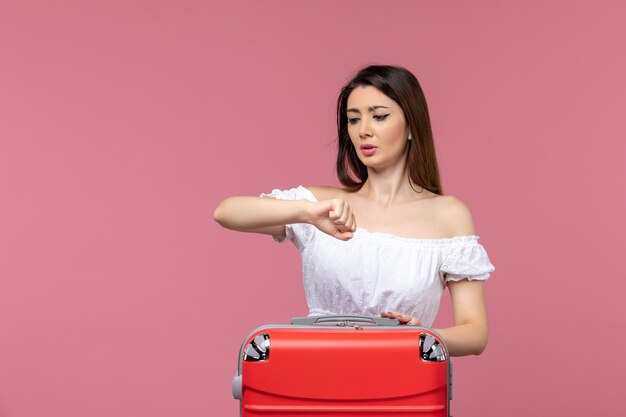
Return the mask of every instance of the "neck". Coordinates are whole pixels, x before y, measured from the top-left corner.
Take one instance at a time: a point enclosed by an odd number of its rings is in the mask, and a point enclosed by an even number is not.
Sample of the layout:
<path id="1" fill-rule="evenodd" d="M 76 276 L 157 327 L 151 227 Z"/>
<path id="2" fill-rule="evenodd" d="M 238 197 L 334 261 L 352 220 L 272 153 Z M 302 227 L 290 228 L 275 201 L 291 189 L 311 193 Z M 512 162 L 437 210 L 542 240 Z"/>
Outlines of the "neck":
<path id="1" fill-rule="evenodd" d="M 411 186 L 406 163 L 402 163 L 388 168 L 382 169 L 368 168 L 368 177 L 364 185 L 359 191 L 359 193 L 383 206 L 387 206 L 412 200 L 416 197 L 416 190 L 420 191 L 421 187 L 414 185 L 415 190 Z"/>

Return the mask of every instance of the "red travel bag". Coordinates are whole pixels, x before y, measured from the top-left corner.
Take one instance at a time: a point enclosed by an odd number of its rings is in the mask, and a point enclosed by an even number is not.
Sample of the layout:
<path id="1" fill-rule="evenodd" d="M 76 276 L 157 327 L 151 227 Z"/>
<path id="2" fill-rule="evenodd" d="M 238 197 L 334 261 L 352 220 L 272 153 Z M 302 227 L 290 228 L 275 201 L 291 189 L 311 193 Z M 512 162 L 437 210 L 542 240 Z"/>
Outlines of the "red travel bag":
<path id="1" fill-rule="evenodd" d="M 452 394 L 452 373 L 451 362 L 443 339 L 431 329 L 418 326 L 398 325 L 398 320 L 368 317 L 340 316 L 294 318 L 291 325 L 268 325 L 257 328 L 246 338 L 240 350 L 238 372 L 233 381 L 233 396 L 240 401 L 241 417 L 319 417 L 333 417 L 346 416 L 355 417 L 392 416 L 449 417 L 449 407 Z"/>

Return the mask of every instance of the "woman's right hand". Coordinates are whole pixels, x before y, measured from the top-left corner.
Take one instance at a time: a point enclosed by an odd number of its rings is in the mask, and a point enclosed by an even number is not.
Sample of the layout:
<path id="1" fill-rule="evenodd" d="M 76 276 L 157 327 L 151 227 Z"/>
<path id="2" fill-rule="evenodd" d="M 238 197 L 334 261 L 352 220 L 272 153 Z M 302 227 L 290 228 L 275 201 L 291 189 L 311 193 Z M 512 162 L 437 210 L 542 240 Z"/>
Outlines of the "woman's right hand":
<path id="1" fill-rule="evenodd" d="M 313 225 L 321 231 L 335 238 L 346 241 L 353 237 L 353 233 L 356 229 L 356 221 L 351 208 L 345 200 L 339 199 L 326 200 L 313 203 L 307 208 L 308 222 Z"/>

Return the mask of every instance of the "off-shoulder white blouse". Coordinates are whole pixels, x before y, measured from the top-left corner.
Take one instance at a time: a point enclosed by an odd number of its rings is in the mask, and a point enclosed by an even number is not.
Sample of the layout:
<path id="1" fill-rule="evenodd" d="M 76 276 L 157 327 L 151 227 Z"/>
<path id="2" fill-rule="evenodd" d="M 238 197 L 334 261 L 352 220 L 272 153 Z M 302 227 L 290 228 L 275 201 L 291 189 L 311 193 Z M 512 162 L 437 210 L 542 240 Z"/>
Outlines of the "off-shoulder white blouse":
<path id="1" fill-rule="evenodd" d="M 309 224 L 286 224 L 286 238 L 277 240 L 280 244 L 290 239 L 299 250 L 302 258 L 303 282 L 310 315 L 334 314 L 376 316 L 385 311 L 396 311 L 419 318 L 425 326 L 430 327 L 435 318 L 446 282 L 465 279 L 474 280 L 487 280 L 495 269 L 482 245 L 478 242 L 479 236 L 473 235 L 439 239 L 417 239 L 404 237 L 357 228 L 352 239 L 344 241 L 331 237 Z M 288 200 L 300 200 L 317 201 L 312 192 L 301 186 L 287 190 L 274 189 L 271 193 L 260 196 Z"/>

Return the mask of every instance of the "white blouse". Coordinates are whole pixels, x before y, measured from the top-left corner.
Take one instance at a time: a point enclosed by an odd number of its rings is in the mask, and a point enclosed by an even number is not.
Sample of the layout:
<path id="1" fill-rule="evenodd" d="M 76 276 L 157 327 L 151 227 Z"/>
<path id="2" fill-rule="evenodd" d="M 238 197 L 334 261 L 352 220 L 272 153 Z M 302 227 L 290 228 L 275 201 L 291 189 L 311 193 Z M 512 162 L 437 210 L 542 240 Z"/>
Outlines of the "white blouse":
<path id="1" fill-rule="evenodd" d="M 358 228 L 350 240 L 344 241 L 332 237 L 309 224 L 300 223 L 286 225 L 286 237 L 281 240 L 275 238 L 280 244 L 290 239 L 300 251 L 302 259 L 304 289 L 310 316 L 330 314 L 378 316 L 381 312 L 394 311 L 420 318 L 424 326 L 430 327 L 435 318 L 446 282 L 465 279 L 474 280 L 487 280 L 495 269 L 482 245 L 478 242 L 479 236 L 462 236 L 439 239 L 415 239 Z M 286 190 L 275 189 L 269 194 L 261 194 L 261 196 L 287 200 L 305 200 L 316 202 L 315 196 L 304 186 Z"/>

